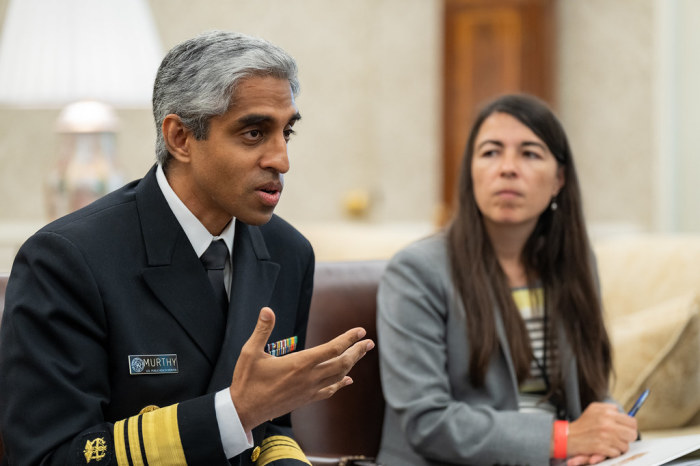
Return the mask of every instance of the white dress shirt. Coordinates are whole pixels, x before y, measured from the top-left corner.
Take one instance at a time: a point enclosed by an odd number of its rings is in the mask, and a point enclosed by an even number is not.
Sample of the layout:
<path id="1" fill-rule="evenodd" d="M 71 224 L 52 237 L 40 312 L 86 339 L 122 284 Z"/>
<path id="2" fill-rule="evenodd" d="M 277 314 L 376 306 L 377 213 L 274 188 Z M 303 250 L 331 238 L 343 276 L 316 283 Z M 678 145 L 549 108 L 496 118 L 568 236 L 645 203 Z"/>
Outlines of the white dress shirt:
<path id="1" fill-rule="evenodd" d="M 229 261 L 225 264 L 224 273 L 224 281 L 227 294 L 230 298 L 232 271 L 231 259 L 235 229 L 235 219 L 233 218 L 219 236 L 213 236 L 185 205 L 172 189 L 166 178 L 161 165 L 158 164 L 156 174 L 158 184 L 169 206 L 185 233 L 198 257 L 202 255 L 213 241 L 223 239 L 229 251 Z M 230 395 L 229 389 L 225 388 L 215 394 L 215 405 L 217 420 L 224 452 L 229 459 L 253 446 L 253 440 L 251 432 L 244 431 L 238 415 Z"/>

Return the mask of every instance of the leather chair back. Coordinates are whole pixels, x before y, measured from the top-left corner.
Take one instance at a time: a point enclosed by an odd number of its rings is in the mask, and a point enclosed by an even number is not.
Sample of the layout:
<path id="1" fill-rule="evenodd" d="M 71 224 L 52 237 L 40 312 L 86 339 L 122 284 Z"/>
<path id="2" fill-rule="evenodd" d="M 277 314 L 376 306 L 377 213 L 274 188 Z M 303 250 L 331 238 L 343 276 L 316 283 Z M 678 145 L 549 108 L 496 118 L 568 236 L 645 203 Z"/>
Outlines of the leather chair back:
<path id="1" fill-rule="evenodd" d="M 303 407 L 291 413 L 295 437 L 313 464 L 336 464 L 341 457 L 358 456 L 375 457 L 378 451 L 381 435 L 385 401 L 381 390 L 378 353 L 376 347 L 355 365 L 349 374 L 353 380 L 353 384 L 340 390 L 332 397 Z M 311 347 L 325 342 L 353 327 L 364 327 L 368 337 L 377 343 L 376 322 L 376 296 L 378 283 L 386 265 L 386 261 L 356 261 L 352 262 L 319 262 L 316 266 L 314 289 L 309 317 L 306 346 Z"/>

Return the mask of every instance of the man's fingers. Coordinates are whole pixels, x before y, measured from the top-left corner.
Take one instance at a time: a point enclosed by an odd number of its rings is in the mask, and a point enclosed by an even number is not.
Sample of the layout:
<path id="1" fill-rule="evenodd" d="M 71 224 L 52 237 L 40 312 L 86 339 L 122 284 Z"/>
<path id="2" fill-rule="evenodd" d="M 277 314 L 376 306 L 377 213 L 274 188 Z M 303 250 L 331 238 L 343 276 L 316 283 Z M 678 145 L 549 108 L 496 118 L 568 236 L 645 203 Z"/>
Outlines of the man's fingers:
<path id="1" fill-rule="evenodd" d="M 322 362 L 315 367 L 315 378 L 318 379 L 321 386 L 325 386 L 333 384 L 345 377 L 359 360 L 367 354 L 375 346 L 372 340 L 367 339 L 358 342 L 348 349 L 341 355 L 332 359 Z"/>
<path id="2" fill-rule="evenodd" d="M 352 384 L 353 382 L 352 378 L 345 376 L 341 380 L 337 382 L 324 387 L 318 391 L 317 395 L 313 401 L 317 401 L 327 399 L 334 395 L 336 392 L 342 388 Z"/>
<path id="3" fill-rule="evenodd" d="M 366 335 L 366 331 L 361 327 L 351 329 L 329 341 L 321 345 L 315 347 L 308 350 L 312 356 L 309 361 L 312 365 L 316 365 L 339 356 Z"/>
<path id="4" fill-rule="evenodd" d="M 373 349 L 375 345 L 373 341 L 369 339 L 367 339 L 358 342 L 348 348 L 340 355 L 339 359 L 344 359 L 351 365 L 348 369 L 355 365 L 355 364 L 371 350 Z"/>
<path id="5" fill-rule="evenodd" d="M 268 307 L 263 307 L 260 312 L 256 326 L 248 340 L 246 345 L 250 344 L 254 350 L 264 350 L 266 344 L 275 325 L 275 313 Z"/>

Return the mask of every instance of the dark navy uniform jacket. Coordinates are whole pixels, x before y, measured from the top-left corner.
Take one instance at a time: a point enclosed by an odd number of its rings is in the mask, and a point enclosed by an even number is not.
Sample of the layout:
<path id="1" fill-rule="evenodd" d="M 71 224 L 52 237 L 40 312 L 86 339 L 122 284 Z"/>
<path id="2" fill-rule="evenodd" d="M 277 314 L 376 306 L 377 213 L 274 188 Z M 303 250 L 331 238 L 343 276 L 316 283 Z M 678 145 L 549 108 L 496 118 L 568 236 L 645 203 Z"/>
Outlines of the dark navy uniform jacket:
<path id="1" fill-rule="evenodd" d="M 0 334 L 0 428 L 6 450 L 5 463 L 21 465 L 44 464 L 204 464 L 229 464 L 223 452 L 214 407 L 214 393 L 230 385 L 237 356 L 254 328 L 261 308 L 268 305 L 276 312 L 276 324 L 270 342 L 297 336 L 303 349 L 313 281 L 314 255 L 308 240 L 276 215 L 265 226 L 255 227 L 237 221 L 232 260 L 233 279 L 228 319 L 221 313 L 205 270 L 156 183 L 155 166 L 143 179 L 135 181 L 80 210 L 51 223 L 28 239 L 15 258 L 6 293 L 6 304 Z M 288 415 L 257 427 L 253 432 L 257 451 L 248 450 L 230 462 L 234 464 L 261 464 L 301 464 L 305 459 L 292 439 Z M 159 360 L 164 369 L 154 373 Z"/>

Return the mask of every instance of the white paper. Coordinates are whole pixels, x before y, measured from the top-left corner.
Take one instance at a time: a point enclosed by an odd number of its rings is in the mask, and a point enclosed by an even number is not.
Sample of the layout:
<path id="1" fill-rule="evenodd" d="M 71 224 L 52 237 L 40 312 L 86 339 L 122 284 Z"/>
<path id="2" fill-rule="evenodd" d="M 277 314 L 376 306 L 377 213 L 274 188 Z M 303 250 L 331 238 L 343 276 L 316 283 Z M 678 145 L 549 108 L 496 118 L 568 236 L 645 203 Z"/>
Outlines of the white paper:
<path id="1" fill-rule="evenodd" d="M 599 466 L 658 466 L 667 464 L 673 460 L 682 456 L 700 449 L 700 434 L 664 438 L 646 439 L 631 443 L 628 452 L 616 458 L 607 460 L 599 464 Z"/>

